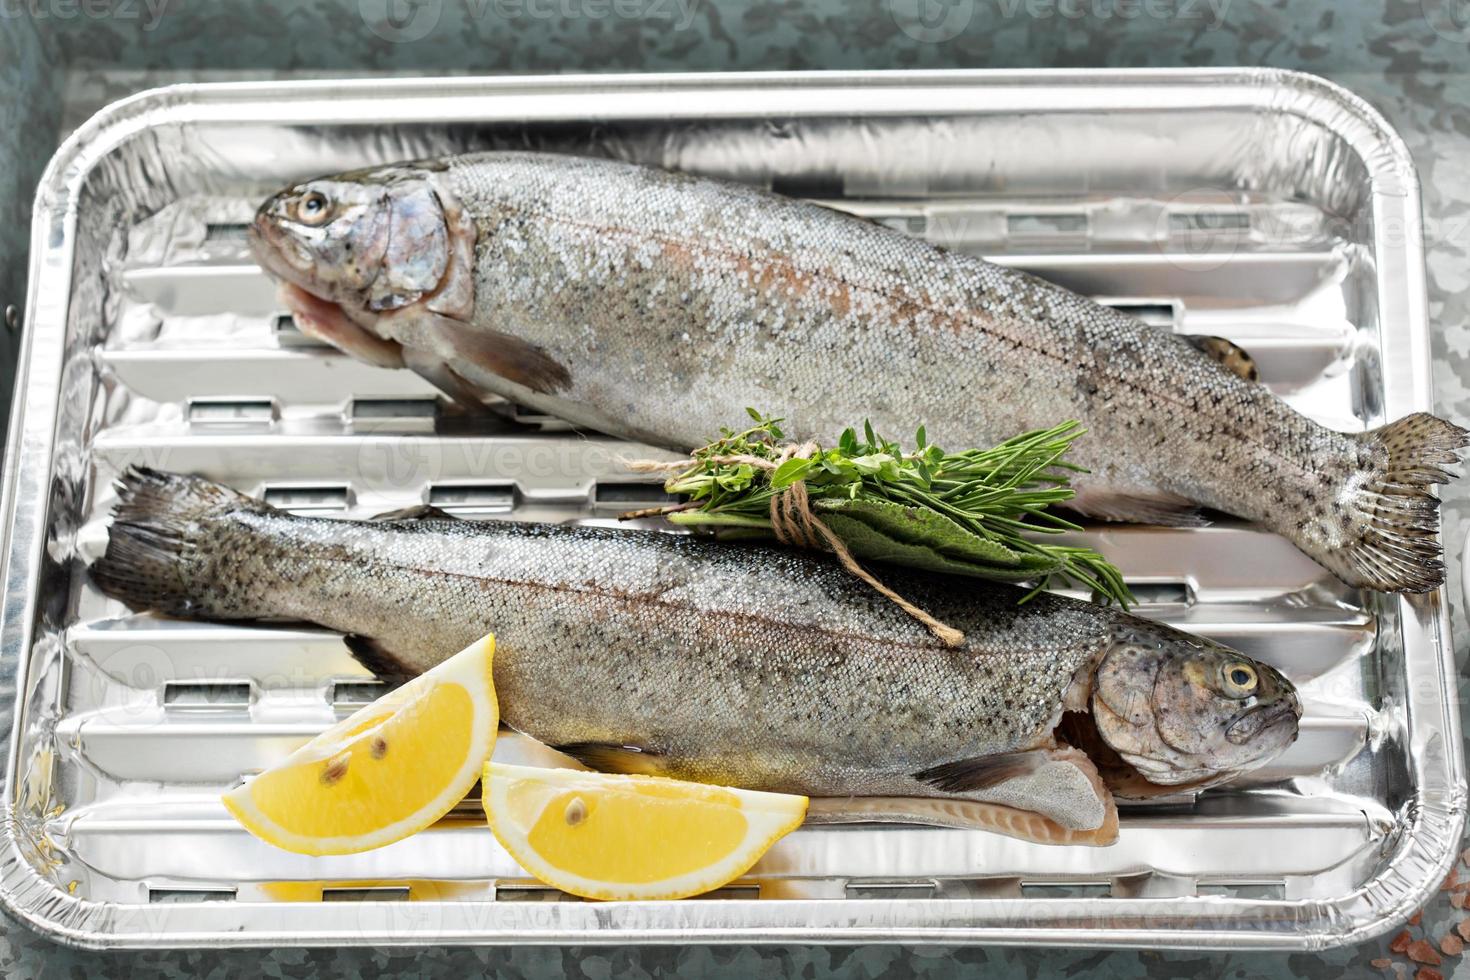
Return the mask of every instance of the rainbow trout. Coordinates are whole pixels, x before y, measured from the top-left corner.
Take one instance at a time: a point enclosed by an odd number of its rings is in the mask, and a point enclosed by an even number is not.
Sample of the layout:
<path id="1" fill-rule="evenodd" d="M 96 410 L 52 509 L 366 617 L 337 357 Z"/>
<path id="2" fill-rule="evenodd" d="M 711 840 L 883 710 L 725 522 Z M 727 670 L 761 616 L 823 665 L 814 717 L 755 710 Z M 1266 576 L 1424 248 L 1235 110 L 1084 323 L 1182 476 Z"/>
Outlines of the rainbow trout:
<path id="1" fill-rule="evenodd" d="M 950 649 L 888 600 L 832 563 L 805 553 L 645 531 L 426 518 L 358 521 L 297 517 L 207 480 L 138 469 L 125 475 L 105 555 L 90 570 L 100 588 L 136 609 L 214 620 L 301 619 L 344 632 L 356 655 L 382 676 L 416 675 L 491 630 L 497 635 L 494 675 L 503 722 L 602 771 L 649 773 L 816 797 L 813 819 L 904 820 L 988 829 L 1053 843 L 1109 843 L 1116 834 L 1115 797 L 1138 798 L 1213 785 L 1268 762 L 1296 738 L 1301 710 L 1295 690 L 1279 672 L 1218 644 L 1100 606 L 1043 593 L 1022 606 L 1018 589 L 896 568 L 883 573 L 895 590 L 965 631 L 966 645 Z"/>
<path id="2" fill-rule="evenodd" d="M 1442 584 L 1438 502 L 1431 490 L 1467 443 L 1466 430 L 1424 413 L 1363 433 L 1332 432 L 1294 411 L 1254 379 L 1249 359 L 1227 341 L 1178 337 L 1029 275 L 950 251 L 841 212 L 736 184 L 611 161 L 532 153 L 487 153 L 383 167 L 303 182 L 265 201 L 250 229 L 254 253 L 282 288 L 300 328 L 376 365 L 411 367 L 462 399 L 488 392 L 598 430 L 684 451 L 701 445 L 747 405 L 779 417 L 793 439 L 830 440 L 857 419 L 893 437 L 925 423 L 931 441 L 949 447 L 986 445 L 1069 418 L 1088 430 L 1072 456 L 1091 473 L 1077 476 L 1074 509 L 1095 518 L 1189 525 L 1202 505 L 1244 517 L 1283 535 L 1350 585 L 1420 593 Z"/>

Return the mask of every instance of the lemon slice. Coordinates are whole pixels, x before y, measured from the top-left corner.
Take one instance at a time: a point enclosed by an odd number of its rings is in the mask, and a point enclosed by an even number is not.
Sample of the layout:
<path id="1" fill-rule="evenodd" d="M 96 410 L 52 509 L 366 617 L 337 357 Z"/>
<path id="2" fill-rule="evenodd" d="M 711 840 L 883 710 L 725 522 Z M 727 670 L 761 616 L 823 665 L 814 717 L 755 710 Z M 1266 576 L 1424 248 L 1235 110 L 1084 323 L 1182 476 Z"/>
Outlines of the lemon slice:
<path id="1" fill-rule="evenodd" d="M 482 799 L 492 832 L 516 861 L 539 880 L 571 894 L 599 900 L 664 900 L 699 894 L 720 887 L 747 871 L 775 842 L 801 824 L 807 808 L 807 797 L 717 787 L 663 778 L 526 767 L 491 762 L 482 775 Z"/>
<path id="2" fill-rule="evenodd" d="M 456 805 L 473 786 L 494 747 L 499 715 L 492 679 L 493 634 L 339 722 L 254 779 L 224 795 L 223 804 L 252 834 L 284 850 L 313 855 L 356 853 L 395 842 L 435 822 Z"/>

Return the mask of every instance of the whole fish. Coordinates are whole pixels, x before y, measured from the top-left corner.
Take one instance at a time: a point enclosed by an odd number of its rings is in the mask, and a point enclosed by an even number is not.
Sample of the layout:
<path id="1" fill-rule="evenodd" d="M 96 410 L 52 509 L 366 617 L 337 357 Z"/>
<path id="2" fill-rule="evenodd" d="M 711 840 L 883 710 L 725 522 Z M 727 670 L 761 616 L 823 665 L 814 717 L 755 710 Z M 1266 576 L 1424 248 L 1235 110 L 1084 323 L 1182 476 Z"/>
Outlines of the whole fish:
<path id="1" fill-rule="evenodd" d="M 1467 431 L 1425 413 L 1364 433 L 1334 432 L 1300 415 L 1256 381 L 1249 357 L 1223 339 L 1177 337 L 1047 282 L 837 211 L 744 186 L 614 161 L 531 153 L 488 153 L 383 167 L 303 182 L 265 201 L 250 230 L 256 258 L 279 280 L 300 327 L 373 364 L 411 367 L 462 398 L 486 391 L 604 432 L 683 450 L 702 445 L 746 405 L 786 418 L 785 431 L 797 440 L 829 440 L 858 419 L 893 437 L 926 423 L 930 441 L 952 448 L 989 445 L 1022 432 L 1077 418 L 1088 434 L 1075 448 L 1077 498 L 1069 506 L 1096 518 L 1188 525 L 1201 504 L 1257 522 L 1287 538 L 1350 585 L 1420 593 L 1442 584 L 1438 503 L 1431 490 L 1467 443 Z"/>
<path id="2" fill-rule="evenodd" d="M 1213 785 L 1270 761 L 1295 739 L 1301 708 L 1293 687 L 1278 671 L 1213 642 L 1093 604 L 1045 594 L 1018 606 L 1019 590 L 902 569 L 884 570 L 885 581 L 970 637 L 955 650 L 835 564 L 805 553 L 643 531 L 427 518 L 356 521 L 297 517 L 207 480 L 136 469 L 124 477 L 105 555 L 90 570 L 97 585 L 134 608 L 215 620 L 301 619 L 342 631 L 361 660 L 384 676 L 418 674 L 491 630 L 497 637 L 494 671 L 502 722 L 605 771 L 633 771 L 825 798 L 813 812 L 821 819 L 890 819 L 979 827 L 1050 842 L 1108 843 L 1116 833 L 1115 795 L 1134 798 Z"/>

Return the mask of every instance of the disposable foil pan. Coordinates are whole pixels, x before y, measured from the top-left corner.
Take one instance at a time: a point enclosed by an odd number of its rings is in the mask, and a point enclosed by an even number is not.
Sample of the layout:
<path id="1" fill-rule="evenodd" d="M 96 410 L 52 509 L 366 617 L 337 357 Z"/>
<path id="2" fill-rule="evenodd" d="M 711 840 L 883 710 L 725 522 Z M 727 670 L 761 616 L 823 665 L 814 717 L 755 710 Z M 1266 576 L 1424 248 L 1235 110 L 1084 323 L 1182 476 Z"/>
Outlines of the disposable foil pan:
<path id="1" fill-rule="evenodd" d="M 616 463 L 630 448 L 525 414 L 497 424 L 463 419 L 412 373 L 377 370 L 311 344 L 291 326 L 246 250 L 241 228 L 264 193 L 291 179 L 379 162 L 478 148 L 529 147 L 612 156 L 741 180 L 808 197 L 1037 273 L 1176 331 L 1229 337 L 1256 355 L 1265 382 L 1303 412 L 1339 429 L 1360 430 L 1431 406 L 1417 181 L 1403 143 L 1365 103 L 1303 74 L 1241 71 L 622 76 L 188 85 L 152 91 L 105 109 L 58 150 L 37 196 L 23 365 L 4 473 L 3 695 L 10 729 L 0 898 L 36 929 L 81 946 L 502 942 L 841 942 L 1094 944 L 1099 946 L 1319 948 L 1381 934 L 1419 907 L 1448 871 L 1461 828 L 1465 791 L 1443 596 L 1387 597 L 1347 589 L 1280 539 L 1226 518 L 1200 530 L 1094 526 L 1079 536 L 1113 557 L 1145 601 L 1140 612 L 1227 642 L 1285 671 L 1305 698 L 1301 738 L 1278 761 L 1235 786 L 1125 810 L 1117 845 L 1061 849 L 955 830 L 871 825 L 801 829 L 779 843 L 744 879 L 714 896 L 681 902 L 585 903 L 534 885 L 466 810 L 379 852 L 322 859 L 292 855 L 250 838 L 220 807 L 217 795 L 377 691 L 334 634 L 309 627 L 192 624 L 132 614 L 91 587 L 84 566 L 102 547 L 113 478 L 131 462 L 204 474 L 293 509 L 361 516 L 426 500 L 473 517 L 600 521 L 659 496 Z"/>

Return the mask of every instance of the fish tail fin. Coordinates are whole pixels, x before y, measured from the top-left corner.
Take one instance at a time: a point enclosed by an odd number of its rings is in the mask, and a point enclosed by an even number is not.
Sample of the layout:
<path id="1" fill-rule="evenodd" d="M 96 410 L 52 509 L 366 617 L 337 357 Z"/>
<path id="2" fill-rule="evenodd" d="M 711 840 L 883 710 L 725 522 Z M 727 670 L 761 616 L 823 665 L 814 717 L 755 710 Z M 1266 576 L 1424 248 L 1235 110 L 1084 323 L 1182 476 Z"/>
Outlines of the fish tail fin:
<path id="1" fill-rule="evenodd" d="M 198 477 L 167 473 L 136 465 L 126 471 L 117 482 L 118 496 L 105 555 L 91 566 L 91 577 L 102 591 L 135 609 L 212 618 L 235 618 L 233 611 L 208 607 L 203 592 L 216 583 L 194 580 L 201 568 L 202 546 L 210 535 L 211 524 L 230 512 L 267 509 L 267 505 L 226 487 Z"/>
<path id="2" fill-rule="evenodd" d="M 1428 413 L 1417 413 L 1355 437 L 1360 450 L 1335 498 L 1336 540 L 1327 539 L 1317 559 L 1350 584 L 1382 591 L 1420 593 L 1430 591 L 1444 583 L 1444 569 L 1439 538 L 1441 504 L 1431 488 L 1453 478 L 1448 468 L 1460 461 L 1459 451 L 1470 445 L 1470 431 Z"/>

